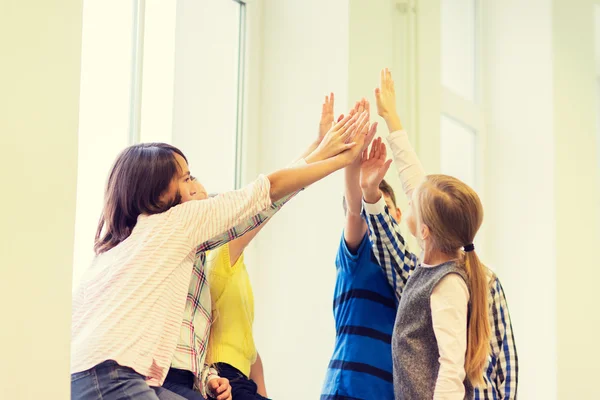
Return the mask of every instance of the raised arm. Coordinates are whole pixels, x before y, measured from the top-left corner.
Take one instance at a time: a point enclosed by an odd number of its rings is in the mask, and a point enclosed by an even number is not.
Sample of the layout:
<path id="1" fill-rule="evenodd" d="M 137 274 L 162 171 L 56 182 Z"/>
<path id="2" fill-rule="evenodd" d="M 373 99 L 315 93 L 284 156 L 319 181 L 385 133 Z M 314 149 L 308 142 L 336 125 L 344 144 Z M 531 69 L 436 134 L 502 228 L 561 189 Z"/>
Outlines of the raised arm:
<path id="1" fill-rule="evenodd" d="M 364 200 L 364 214 L 369 230 L 369 238 L 373 245 L 373 251 L 378 263 L 383 270 L 389 283 L 399 301 L 403 290 L 410 275 L 418 263 L 417 257 L 410 251 L 400 231 L 399 226 L 389 212 L 379 186 L 391 164 L 391 160 L 386 160 L 386 148 L 379 138 L 374 141 L 369 156 L 364 152 L 362 159 L 360 183 Z"/>
<path id="2" fill-rule="evenodd" d="M 344 169 L 345 181 L 345 191 L 344 196 L 346 207 L 346 220 L 344 232 L 344 239 L 350 252 L 356 252 L 358 249 L 367 231 L 367 225 L 361 214 L 362 212 L 362 194 L 360 186 L 360 171 L 361 161 L 360 157 Z M 364 111 L 370 112 L 370 106 L 368 101 L 364 98 L 354 106 L 353 112 L 361 113 Z M 377 129 L 377 123 L 373 124 L 369 133 L 369 138 L 366 142 L 367 146 Z"/>
<path id="3" fill-rule="evenodd" d="M 327 176 L 333 172 L 346 166 L 353 162 L 360 153 L 368 132 L 364 132 L 364 128 L 369 122 L 367 112 L 360 114 L 349 115 L 336 124 L 325 137 L 316 150 L 307 157 L 308 165 L 290 168 L 278 171 L 269 175 L 271 200 L 276 201 L 288 194 L 295 192 Z"/>
<path id="4" fill-rule="evenodd" d="M 396 100 L 394 84 L 390 71 L 387 68 L 381 71 L 380 80 L 380 86 L 375 89 L 375 93 L 378 113 L 385 121 L 390 133 L 387 139 L 391 149 L 393 158 L 405 193 L 410 200 L 412 192 L 425 178 L 425 172 L 415 152 L 408 139 L 408 135 L 403 129 L 399 116 L 396 109 Z"/>
<path id="5" fill-rule="evenodd" d="M 170 216 L 175 223 L 179 223 L 195 247 L 216 236 L 225 232 L 255 214 L 269 207 L 272 201 L 276 201 L 321 179 L 333 172 L 348 165 L 359 155 L 366 138 L 366 134 L 361 134 L 368 123 L 368 116 L 364 113 L 360 115 L 348 116 L 332 127 L 319 146 L 307 158 L 311 163 L 280 170 L 266 177 L 262 177 L 245 188 L 202 201 L 190 201 L 169 210 Z"/>
<path id="6" fill-rule="evenodd" d="M 334 120 L 334 95 L 332 92 L 329 97 L 327 95 L 323 104 L 318 136 L 314 143 L 309 147 L 309 151 L 305 152 L 300 160 L 296 162 L 293 166 L 304 165 L 320 161 L 327 153 L 327 147 L 334 143 L 336 128 L 344 118 L 342 114 L 336 123 Z M 235 239 L 230 244 L 230 250 L 231 264 L 234 264 L 247 246 L 258 233 L 269 219 L 286 203 L 298 192 L 296 192 L 291 195 L 285 197 L 272 205 L 270 209 L 260 213 L 252 219 L 248 225 L 252 225 L 251 230 L 245 229 L 247 233 L 240 237 L 235 234 Z M 362 131 L 357 134 L 365 139 L 363 142 L 363 148 L 367 147 L 375 133 L 376 125 L 372 126 L 369 131 L 368 116 L 368 102 L 363 99 L 361 108 L 357 106 L 349 112 L 347 120 L 349 120 L 356 115 L 362 115 L 363 111 L 367 112 L 366 122 L 361 125 Z M 358 163 L 355 160 L 351 165 L 360 165 L 359 157 L 357 157 Z M 358 187 L 358 202 L 360 207 L 360 188 Z M 358 186 L 358 174 L 355 183 Z M 227 237 L 234 237 L 232 234 Z"/>

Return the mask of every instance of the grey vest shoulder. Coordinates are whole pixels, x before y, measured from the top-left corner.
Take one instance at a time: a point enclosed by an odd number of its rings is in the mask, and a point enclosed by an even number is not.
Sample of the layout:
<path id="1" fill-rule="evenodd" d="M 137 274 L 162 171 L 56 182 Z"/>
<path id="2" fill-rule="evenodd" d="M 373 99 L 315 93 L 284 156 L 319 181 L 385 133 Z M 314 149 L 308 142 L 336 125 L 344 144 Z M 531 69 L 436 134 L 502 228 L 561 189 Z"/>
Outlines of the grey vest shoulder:
<path id="1" fill-rule="evenodd" d="M 402 295 L 394 328 L 392 343 L 394 370 L 394 388 L 396 400 L 409 400 L 432 399 L 439 370 L 439 356 L 436 338 L 433 329 L 430 302 L 430 298 L 434 288 L 440 280 L 449 274 L 456 273 L 468 282 L 466 273 L 463 268 L 454 262 L 449 262 L 433 268 L 418 267 L 408 281 Z M 465 400 L 473 399 L 473 387 L 466 378 L 465 383 Z"/>

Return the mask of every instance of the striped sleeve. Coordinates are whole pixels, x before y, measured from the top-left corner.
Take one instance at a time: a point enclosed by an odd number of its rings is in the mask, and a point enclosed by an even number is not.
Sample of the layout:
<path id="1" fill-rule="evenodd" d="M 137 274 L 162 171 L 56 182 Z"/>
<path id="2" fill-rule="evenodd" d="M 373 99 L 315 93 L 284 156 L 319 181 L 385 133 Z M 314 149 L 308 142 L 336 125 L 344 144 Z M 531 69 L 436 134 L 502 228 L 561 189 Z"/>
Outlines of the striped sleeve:
<path id="1" fill-rule="evenodd" d="M 518 358 L 509 311 L 504 291 L 497 276 L 492 285 L 492 289 L 491 293 L 492 297 L 491 311 L 492 323 L 492 353 L 497 359 L 495 369 L 495 385 L 500 399 L 516 399 L 517 395 L 518 373 Z"/>
<path id="2" fill-rule="evenodd" d="M 235 191 L 227 192 L 215 197 L 204 200 L 193 200 L 177 206 L 167 211 L 169 220 L 180 226 L 194 247 L 198 246 L 208 240 L 226 232 L 236 225 L 271 206 L 270 191 L 270 182 L 266 176 L 260 176 L 258 179 L 244 188 Z"/>
<path id="3" fill-rule="evenodd" d="M 272 204 L 268 209 L 257 214 L 223 233 L 216 236 L 208 240 L 197 246 L 196 250 L 196 254 L 217 248 L 241 236 L 263 224 L 274 215 L 289 201 L 300 192 L 294 192 Z"/>
<path id="4" fill-rule="evenodd" d="M 199 253 L 217 248 L 233 240 L 242 236 L 248 232 L 256 228 L 264 223 L 278 212 L 283 206 L 300 192 L 300 190 L 286 196 L 275 202 L 267 209 L 262 211 L 243 222 L 237 225 L 225 232 L 216 236 L 197 246 L 196 253 Z M 294 167 L 308 164 L 304 159 L 301 159 L 293 163 L 292 163 L 290 167 Z M 220 196 L 214 196 L 217 198 Z"/>
<path id="5" fill-rule="evenodd" d="M 415 254 L 411 253 L 400 231 L 400 227 L 389 213 L 389 211 L 382 195 L 380 199 L 376 204 L 369 204 L 363 201 L 363 215 L 367 222 L 369 230 L 369 238 L 372 244 L 374 254 L 378 263 L 383 270 L 388 281 L 395 293 L 399 302 L 404 288 L 409 277 L 419 262 Z"/>

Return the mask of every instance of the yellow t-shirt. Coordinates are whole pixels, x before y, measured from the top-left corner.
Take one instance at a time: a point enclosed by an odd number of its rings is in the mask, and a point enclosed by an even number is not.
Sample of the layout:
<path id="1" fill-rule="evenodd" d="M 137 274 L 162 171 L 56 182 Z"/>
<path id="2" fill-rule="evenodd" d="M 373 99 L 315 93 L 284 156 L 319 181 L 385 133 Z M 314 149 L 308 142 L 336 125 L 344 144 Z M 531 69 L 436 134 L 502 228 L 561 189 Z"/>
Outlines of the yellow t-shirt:
<path id="1" fill-rule="evenodd" d="M 242 254 L 232 267 L 230 263 L 229 244 L 227 244 L 207 254 L 207 263 L 208 279 L 212 300 L 212 317 L 211 336 L 208 344 L 207 363 L 223 362 L 231 365 L 249 377 L 251 366 L 256 360 L 257 354 L 252 332 L 254 317 L 254 303 L 253 294 L 249 277 Z"/>

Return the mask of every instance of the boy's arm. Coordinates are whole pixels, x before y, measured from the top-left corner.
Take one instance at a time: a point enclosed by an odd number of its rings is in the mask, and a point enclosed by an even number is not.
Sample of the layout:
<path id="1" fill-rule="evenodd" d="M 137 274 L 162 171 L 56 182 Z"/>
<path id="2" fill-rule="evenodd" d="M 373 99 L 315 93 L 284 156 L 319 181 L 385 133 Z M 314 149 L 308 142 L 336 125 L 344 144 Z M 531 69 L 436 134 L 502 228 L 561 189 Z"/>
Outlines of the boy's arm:
<path id="1" fill-rule="evenodd" d="M 492 284 L 492 301 L 490 309 L 490 321 L 492 324 L 492 353 L 497 356 L 496 371 L 496 380 L 495 384 L 501 399 L 512 400 L 516 399 L 517 395 L 518 373 L 518 359 L 511 321 L 504 291 L 497 277 Z"/>
<path id="2" fill-rule="evenodd" d="M 250 376 L 249 378 L 255 382 L 257 386 L 257 393 L 263 397 L 267 397 L 266 385 L 265 385 L 263 365 L 259 353 L 257 353 L 257 357 L 255 363 L 251 367 Z"/>
<path id="3" fill-rule="evenodd" d="M 410 276 L 418 263 L 418 259 L 416 255 L 411 253 L 400 231 L 400 227 L 391 215 L 382 196 L 375 204 L 363 203 L 364 209 L 363 213 L 368 225 L 369 237 L 373 247 L 373 252 L 378 263 L 383 270 L 389 283 L 396 295 L 397 300 L 399 301 L 403 290 Z"/>
<path id="4" fill-rule="evenodd" d="M 345 188 L 344 199 L 346 207 L 346 217 L 344 233 L 344 238 L 347 248 L 351 253 L 355 253 L 358 249 L 367 231 L 367 225 L 362 215 L 362 194 L 360 186 L 360 176 L 361 160 L 360 157 L 344 169 L 345 183 Z M 369 112 L 370 106 L 368 101 L 364 98 L 354 106 L 356 107 L 350 112 L 356 112 L 360 113 L 366 110 Z M 371 128 L 376 130 L 376 124 Z"/>
<path id="5" fill-rule="evenodd" d="M 373 251 L 378 263 L 383 269 L 389 283 L 396 294 L 397 299 L 400 300 L 401 294 L 410 275 L 418 263 L 417 258 L 408 248 L 405 241 L 400 232 L 400 228 L 389 212 L 379 186 L 391 162 L 386 159 L 387 152 L 385 146 L 380 139 L 376 139 L 373 143 L 369 156 L 363 155 L 361 167 L 361 187 L 363 195 L 364 214 L 369 228 L 369 238 L 373 245 Z"/>

